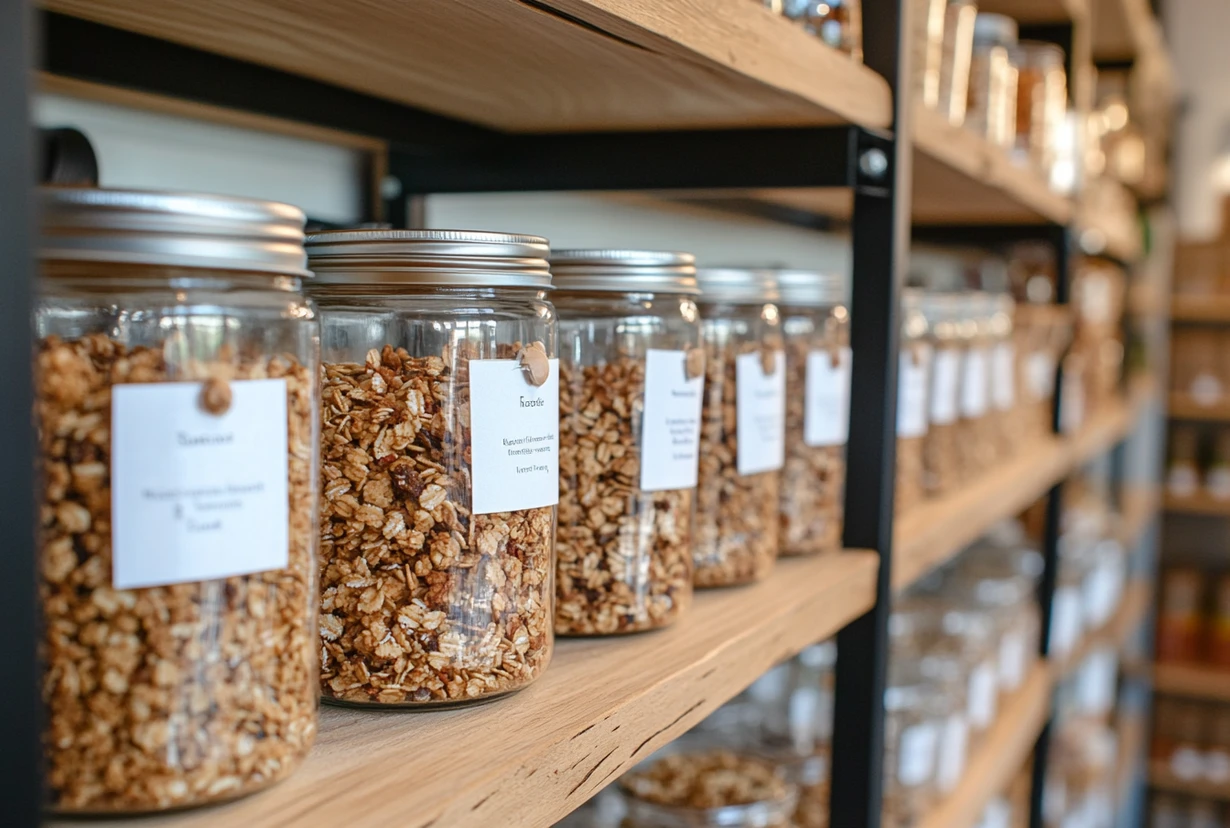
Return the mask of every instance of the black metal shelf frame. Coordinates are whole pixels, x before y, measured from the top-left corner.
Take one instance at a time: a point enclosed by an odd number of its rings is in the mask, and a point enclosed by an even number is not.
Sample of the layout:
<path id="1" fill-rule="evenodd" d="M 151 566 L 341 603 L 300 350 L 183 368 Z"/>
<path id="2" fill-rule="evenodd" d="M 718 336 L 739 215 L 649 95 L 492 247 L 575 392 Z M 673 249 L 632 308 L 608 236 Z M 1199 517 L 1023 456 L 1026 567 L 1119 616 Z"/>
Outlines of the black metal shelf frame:
<path id="1" fill-rule="evenodd" d="M 844 541 L 847 546 L 878 549 L 881 559 L 875 608 L 839 632 L 832 779 L 832 824 L 846 828 L 879 828 L 888 616 L 891 609 L 899 298 L 909 256 L 911 163 L 909 87 L 909 0 L 865 0 L 864 62 L 887 79 L 894 93 L 893 130 L 883 132 L 851 127 L 537 135 L 510 135 L 278 71 L 55 13 L 33 12 L 27 0 L 0 3 L 0 215 L 0 248 L 8 253 L 10 284 L 0 311 L 0 356 L 14 381 L 0 401 L 3 499 L 0 510 L 10 547 L 0 566 L 0 598 L 13 620 L 3 645 L 10 693 L 0 713 L 0 772 L 10 825 L 36 825 L 40 811 L 37 670 L 33 649 L 38 621 L 34 566 L 30 369 L 30 253 L 34 223 L 28 208 L 32 174 L 28 89 L 31 43 L 41 43 L 41 68 L 53 74 L 340 129 L 388 140 L 390 186 L 381 220 L 409 227 L 412 203 L 422 194 L 463 192 L 851 187 L 855 193 L 850 229 L 853 256 L 852 345 L 854 358 Z M 935 228 L 931 236 L 985 245 L 1023 238 L 1047 238 L 1055 245 L 1060 269 L 1060 300 L 1066 302 L 1071 233 L 1067 227 L 1041 225 L 1009 228 Z M 1038 599 L 1048 612 L 1056 575 L 1061 488 L 1056 485 L 1048 499 L 1046 571 Z M 1040 825 L 1041 787 L 1035 784 L 1033 825 Z M 1039 742 L 1037 770 L 1044 768 L 1046 733 Z M 39 38 L 30 38 L 27 17 L 34 17 Z M 1070 30 L 1048 34 L 1070 43 Z"/>

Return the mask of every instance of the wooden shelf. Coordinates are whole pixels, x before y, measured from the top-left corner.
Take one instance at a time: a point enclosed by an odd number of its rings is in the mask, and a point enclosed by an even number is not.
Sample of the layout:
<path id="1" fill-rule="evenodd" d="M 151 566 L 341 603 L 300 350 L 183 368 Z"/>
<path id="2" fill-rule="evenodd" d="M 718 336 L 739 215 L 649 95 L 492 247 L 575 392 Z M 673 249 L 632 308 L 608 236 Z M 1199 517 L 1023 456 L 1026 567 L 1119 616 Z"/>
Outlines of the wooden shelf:
<path id="1" fill-rule="evenodd" d="M 1060 438 L 1041 438 L 1032 445 L 1021 447 L 1014 457 L 949 495 L 926 502 L 898 517 L 894 533 L 893 585 L 896 590 L 904 589 L 936 567 L 947 561 L 998 521 L 1017 515 L 1045 493 L 1051 486 L 1122 440 L 1135 426 L 1141 407 L 1149 392 L 1143 383 L 1130 398 L 1108 406 L 1076 435 Z"/>
<path id="2" fill-rule="evenodd" d="M 954 126 L 937 113 L 919 104 L 913 109 L 914 154 L 913 217 L 916 224 L 963 224 L 994 225 L 999 224 L 1068 223 L 1073 215 L 1072 203 L 1066 197 L 1052 190 L 1042 177 L 1026 167 L 1013 163 L 1006 152 L 967 129 Z"/>
<path id="3" fill-rule="evenodd" d="M 1151 760 L 1149 767 L 1149 786 L 1154 789 L 1194 797 L 1224 800 L 1230 800 L 1230 785 L 1213 783 L 1202 780 L 1184 780 L 1173 773 L 1168 762 L 1164 760 Z"/>
<path id="4" fill-rule="evenodd" d="M 988 802 L 1008 787 L 1029 757 L 1049 713 L 1052 682 L 1049 670 L 1044 663 L 1035 667 L 1020 690 L 1002 704 L 996 721 L 978 748 L 968 759 L 964 776 L 954 791 L 942 800 L 933 811 L 920 821 L 919 828 L 971 828 L 977 824 Z"/>
<path id="5" fill-rule="evenodd" d="M 1171 419 L 1230 422 L 1230 401 L 1223 400 L 1213 405 L 1205 405 L 1195 400 L 1189 394 L 1178 392 L 1171 392 L 1168 401 L 1168 412 Z"/>
<path id="6" fill-rule="evenodd" d="M 1220 670 L 1203 665 L 1163 664 L 1154 665 L 1152 674 L 1155 693 L 1181 696 L 1203 700 L 1230 703 L 1230 670 Z"/>
<path id="7" fill-rule="evenodd" d="M 1176 295 L 1171 298 L 1170 316 L 1173 322 L 1224 323 L 1230 324 L 1230 296 L 1224 295 L 1206 296 Z"/>
<path id="8" fill-rule="evenodd" d="M 1088 0 L 983 0 L 978 5 L 979 11 L 1008 15 L 1023 24 L 1060 23 L 1087 19 L 1089 12 Z"/>
<path id="9" fill-rule="evenodd" d="M 1135 60 L 1147 43 L 1147 32 L 1152 16 L 1147 0 L 1092 0 L 1093 19 L 1093 55 L 1096 62 L 1131 62 Z"/>
<path id="10" fill-rule="evenodd" d="M 542 132 L 854 124 L 885 128 L 891 121 L 890 91 L 883 78 L 756 3 L 740 0 L 541 0 L 535 3 L 482 0 L 372 0 L 358 14 L 350 4 L 312 0 L 291 4 L 277 0 L 255 0 L 201 3 L 190 0 L 43 0 L 51 10 L 289 72 L 456 118 L 513 132 Z"/>
<path id="11" fill-rule="evenodd" d="M 1150 583 L 1143 579 L 1133 579 L 1126 587 L 1119 606 L 1109 620 L 1098 629 L 1086 633 L 1068 656 L 1058 660 L 1055 667 L 1057 676 L 1064 676 L 1080 665 L 1095 650 L 1106 648 L 1121 650 L 1133 633 L 1137 631 L 1150 610 L 1152 600 Z"/>
<path id="12" fill-rule="evenodd" d="M 1179 497 L 1169 494 L 1165 496 L 1164 502 L 1166 511 L 1171 513 L 1197 515 L 1230 517 L 1230 501 L 1215 498 L 1204 492 L 1199 492 L 1191 496 Z"/>
<path id="13" fill-rule="evenodd" d="M 608 782 L 693 725 L 778 662 L 834 632 L 872 607 L 878 558 L 873 552 L 853 552 L 807 559 L 783 559 L 769 580 L 749 587 L 705 591 L 697 596 L 693 610 L 675 626 L 653 634 L 559 641 L 552 663 L 538 682 L 518 694 L 478 707 L 436 712 L 361 711 L 324 706 L 318 742 L 303 767 L 277 787 L 232 804 L 131 822 L 134 828 L 234 825 L 246 828 L 341 828 L 355 824 L 357 813 L 365 823 L 460 828 L 513 825 L 545 828 L 588 799 Z"/>

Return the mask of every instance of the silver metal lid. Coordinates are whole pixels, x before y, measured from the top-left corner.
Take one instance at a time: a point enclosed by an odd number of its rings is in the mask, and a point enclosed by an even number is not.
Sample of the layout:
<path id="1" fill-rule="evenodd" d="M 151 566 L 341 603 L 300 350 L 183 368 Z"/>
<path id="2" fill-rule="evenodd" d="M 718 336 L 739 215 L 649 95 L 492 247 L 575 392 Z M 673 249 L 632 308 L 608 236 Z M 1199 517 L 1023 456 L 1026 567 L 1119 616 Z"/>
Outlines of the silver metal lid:
<path id="1" fill-rule="evenodd" d="M 799 270 L 776 270 L 774 275 L 779 288 L 782 305 L 804 307 L 824 307 L 840 305 L 846 301 L 845 280 L 838 274 Z"/>
<path id="2" fill-rule="evenodd" d="M 308 236 L 306 244 L 310 266 L 317 285 L 393 285 L 551 288 L 552 282 L 548 261 L 549 245 L 543 237 L 482 231 L 436 230 L 368 230 L 321 231 Z"/>
<path id="3" fill-rule="evenodd" d="M 46 261 L 106 262 L 308 276 L 303 246 L 305 215 L 298 208 L 284 204 L 222 195 L 110 189 L 57 187 L 38 190 L 43 219 L 39 258 Z"/>
<path id="4" fill-rule="evenodd" d="M 555 287 L 560 290 L 665 293 L 696 295 L 700 293 L 696 278 L 695 260 L 691 254 L 678 252 L 602 249 L 588 250 L 574 249 L 551 252 L 550 265 Z"/>
<path id="5" fill-rule="evenodd" d="M 764 269 L 709 268 L 697 269 L 696 276 L 700 289 L 702 301 L 742 304 L 774 303 L 779 301 L 781 297 L 774 270 Z"/>

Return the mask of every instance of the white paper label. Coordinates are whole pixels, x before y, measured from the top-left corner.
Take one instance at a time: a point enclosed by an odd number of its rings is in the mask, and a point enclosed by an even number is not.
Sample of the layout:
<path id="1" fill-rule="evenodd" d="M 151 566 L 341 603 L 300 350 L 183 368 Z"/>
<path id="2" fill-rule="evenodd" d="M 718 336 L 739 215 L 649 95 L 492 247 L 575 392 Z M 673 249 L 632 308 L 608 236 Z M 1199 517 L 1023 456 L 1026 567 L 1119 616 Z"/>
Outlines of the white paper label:
<path id="1" fill-rule="evenodd" d="M 1204 406 L 1212 406 L 1217 404 L 1221 399 L 1223 392 L 1221 382 L 1217 377 L 1207 374 L 1202 374 L 1193 380 L 1189 389 L 1190 395 L 1197 404 Z"/>
<path id="2" fill-rule="evenodd" d="M 1218 500 L 1225 500 L 1230 499 L 1230 467 L 1221 465 L 1212 467 L 1206 477 L 1206 487 L 1210 496 Z"/>
<path id="3" fill-rule="evenodd" d="M 774 370 L 767 375 L 763 369 L 761 353 L 749 353 L 738 356 L 736 362 L 737 445 L 737 470 L 740 476 L 778 470 L 784 465 L 785 439 L 785 357 L 783 351 L 775 351 L 774 356 Z"/>
<path id="4" fill-rule="evenodd" d="M 850 348 L 844 347 L 835 355 L 828 351 L 812 351 L 807 355 L 805 390 L 804 443 L 809 446 L 823 446 L 844 445 L 848 438 L 850 386 L 852 357 Z"/>
<path id="5" fill-rule="evenodd" d="M 1173 752 L 1170 762 L 1171 769 L 1175 776 L 1186 781 L 1192 781 L 1199 778 L 1202 774 L 1204 769 L 1204 762 L 1200 751 L 1190 747 L 1180 747 Z"/>
<path id="6" fill-rule="evenodd" d="M 930 406 L 930 423 L 940 425 L 956 422 L 958 414 L 960 370 L 959 352 L 948 349 L 939 351 L 934 355 L 931 385 Z"/>
<path id="7" fill-rule="evenodd" d="M 697 484 L 698 472 L 700 424 L 704 377 L 688 379 L 686 375 L 685 351 L 649 349 L 646 355 L 640 486 L 643 491 L 656 491 L 694 488 Z"/>
<path id="8" fill-rule="evenodd" d="M 1082 605 L 1080 589 L 1074 587 L 1059 587 L 1053 595 L 1050 643 L 1050 650 L 1057 655 L 1065 655 L 1072 649 L 1080 635 L 1082 628 Z"/>
<path id="9" fill-rule="evenodd" d="M 113 587 L 121 589 L 203 581 L 284 568 L 288 565 L 289 523 L 287 390 L 285 379 L 231 381 L 230 409 L 217 416 L 200 407 L 201 382 L 119 384 L 112 389 L 112 503 Z"/>
<path id="10" fill-rule="evenodd" d="M 975 418 L 984 415 L 988 408 L 989 380 L 988 381 L 989 355 L 987 349 L 975 348 L 966 352 L 962 365 L 960 414 L 966 418 Z"/>
<path id="11" fill-rule="evenodd" d="M 912 787 L 921 785 L 931 780 L 933 776 L 939 737 L 939 728 L 935 722 L 924 722 L 906 728 L 901 735 L 899 747 L 898 768 L 898 780 L 903 786 Z"/>
<path id="12" fill-rule="evenodd" d="M 1013 345 L 1009 343 L 1001 343 L 996 345 L 992 353 L 992 363 L 991 382 L 992 402 L 997 410 L 1010 410 L 1015 405 L 1016 387 L 1016 372 L 1015 351 Z"/>
<path id="13" fill-rule="evenodd" d="M 1096 650 L 1089 655 L 1079 674 L 1077 692 L 1082 711 L 1092 716 L 1099 716 L 1112 710 L 1114 706 L 1118 672 L 1118 659 L 1113 649 L 1107 648 Z"/>
<path id="14" fill-rule="evenodd" d="M 987 804 L 983 819 L 983 828 L 1011 828 L 1013 811 L 1010 803 L 1003 799 L 996 799 Z"/>
<path id="15" fill-rule="evenodd" d="M 999 685 L 997 672 L 994 663 L 988 661 L 977 665 L 971 672 L 968 685 L 968 711 L 971 726 L 976 730 L 984 730 L 994 722 Z"/>
<path id="16" fill-rule="evenodd" d="M 517 359 L 491 359 L 470 361 L 470 404 L 472 468 L 472 513 L 479 514 L 506 512 L 554 505 L 558 502 L 559 360 L 550 358 L 548 379 L 542 386 L 536 387 L 528 382 Z"/>
<path id="17" fill-rule="evenodd" d="M 1167 477 L 1167 487 L 1170 493 L 1177 497 L 1189 497 L 1195 494 L 1199 486 L 1199 478 L 1196 469 L 1189 465 L 1174 465 L 1169 471 Z"/>
<path id="18" fill-rule="evenodd" d="M 1005 633 L 1000 643 L 999 660 L 999 680 L 1000 688 L 1006 692 L 1011 692 L 1019 688 L 1024 681 L 1028 659 L 1028 645 L 1025 632 L 1021 629 L 1015 628 Z"/>
<path id="19" fill-rule="evenodd" d="M 930 346 L 909 347 L 900 354 L 899 365 L 898 413 L 897 432 L 899 437 L 908 439 L 924 436 L 928 430 L 927 409 L 928 388 L 932 351 Z"/>
<path id="20" fill-rule="evenodd" d="M 1207 780 L 1215 784 L 1222 785 L 1230 781 L 1230 753 L 1222 749 L 1213 749 L 1205 753 L 1204 762 L 1204 775 Z"/>
<path id="21" fill-rule="evenodd" d="M 968 726 L 964 716 L 955 713 L 946 721 L 940 741 L 938 765 L 936 775 L 939 791 L 946 793 L 954 789 L 960 781 L 965 769 L 968 744 Z"/>
<path id="22" fill-rule="evenodd" d="M 1054 361 L 1049 353 L 1045 351 L 1035 351 L 1028 356 L 1026 362 L 1026 379 L 1031 398 L 1035 401 L 1040 401 L 1052 396 L 1054 392 L 1056 370 Z"/>

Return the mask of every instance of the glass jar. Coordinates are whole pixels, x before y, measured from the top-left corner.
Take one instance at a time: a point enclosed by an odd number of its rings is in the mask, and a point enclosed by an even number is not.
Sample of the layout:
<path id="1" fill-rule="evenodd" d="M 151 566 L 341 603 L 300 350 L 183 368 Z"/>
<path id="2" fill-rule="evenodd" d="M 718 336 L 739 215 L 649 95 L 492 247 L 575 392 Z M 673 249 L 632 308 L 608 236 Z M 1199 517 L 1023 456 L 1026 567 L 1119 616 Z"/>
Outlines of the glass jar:
<path id="1" fill-rule="evenodd" d="M 959 382 L 958 427 L 957 447 L 959 455 L 959 479 L 965 481 L 972 480 L 992 468 L 996 459 L 996 434 L 990 396 L 991 388 L 991 363 L 995 341 L 991 329 L 992 322 L 988 295 L 980 292 L 970 292 L 961 295 L 959 307 L 958 335 L 961 343 L 961 373 Z"/>
<path id="2" fill-rule="evenodd" d="M 776 285 L 772 272 L 729 269 L 698 270 L 702 327 L 706 355 L 699 483 L 693 549 L 696 587 L 726 586 L 758 581 L 770 574 L 778 553 L 781 471 L 785 459 L 786 361 Z"/>
<path id="3" fill-rule="evenodd" d="M 42 271 L 34 319 L 37 335 L 35 412 L 40 466 L 39 589 L 43 619 L 44 766 L 51 809 L 74 814 L 142 813 L 194 806 L 249 794 L 289 775 L 308 752 L 316 731 L 318 672 L 316 550 L 319 333 L 314 306 L 302 297 L 304 214 L 286 205 L 209 195 L 61 188 L 41 191 Z"/>
<path id="4" fill-rule="evenodd" d="M 970 747 L 970 731 L 969 712 L 972 701 L 967 694 L 970 685 L 967 679 L 969 672 L 968 664 L 959 654 L 938 652 L 924 654 L 921 661 L 921 668 L 924 675 L 951 699 L 952 710 L 944 722 L 939 741 L 935 779 L 937 793 L 944 796 L 956 788 L 964 775 Z"/>
<path id="5" fill-rule="evenodd" d="M 556 355 L 556 316 L 545 296 L 551 285 L 545 239 L 496 233 L 438 230 L 354 230 L 317 233 L 306 242 L 322 324 L 323 386 L 321 552 L 321 687 L 326 700 L 345 704 L 420 708 L 485 700 L 522 688 L 544 671 L 552 652 L 555 517 L 558 494 L 559 367 Z"/>
<path id="6" fill-rule="evenodd" d="M 925 492 L 930 497 L 938 497 L 952 491 L 960 483 L 962 452 L 960 443 L 961 380 L 965 341 L 962 332 L 959 294 L 930 293 L 924 296 L 923 311 L 927 318 L 933 353 L 928 398 L 928 426 L 923 445 Z"/>
<path id="7" fill-rule="evenodd" d="M 1021 41 L 1012 52 L 1012 60 L 1018 71 L 1016 103 L 1014 151 L 1017 157 L 1029 163 L 1048 178 L 1057 153 L 1057 141 L 1067 107 L 1067 82 L 1064 50 L 1057 45 L 1038 41 Z"/>
<path id="8" fill-rule="evenodd" d="M 804 29 L 830 46 L 849 55 L 860 63 L 862 59 L 862 31 L 861 0 L 764 0 L 764 5 L 788 18 L 800 23 Z"/>
<path id="9" fill-rule="evenodd" d="M 555 633 L 562 635 L 601 635 L 657 629 L 677 619 L 691 603 L 693 579 L 691 533 L 699 452 L 700 415 L 704 369 L 694 263 L 690 254 L 619 250 L 554 251 L 551 262 L 555 288 L 553 300 L 560 314 L 560 477 L 557 546 Z"/>
<path id="10" fill-rule="evenodd" d="M 944 6 L 944 22 L 938 96 L 938 109 L 954 127 L 962 126 L 966 117 L 973 45 L 974 27 L 978 9 L 974 0 L 949 0 Z"/>
<path id="11" fill-rule="evenodd" d="M 1230 500 L 1230 431 L 1222 430 L 1217 433 L 1213 446 L 1213 450 L 1204 479 L 1204 488 L 1206 493 L 1215 500 L 1224 501 Z"/>
<path id="12" fill-rule="evenodd" d="M 838 551 L 841 547 L 852 355 L 849 345 L 849 313 L 844 304 L 845 286 L 842 277 L 803 271 L 780 271 L 775 274 L 781 295 L 780 311 L 786 350 L 787 389 L 786 456 L 781 485 L 781 555 L 798 555 Z"/>
<path id="13" fill-rule="evenodd" d="M 885 734 L 882 823 L 885 828 L 913 828 L 931 808 L 937 798 L 937 774 L 940 746 L 945 724 L 956 707 L 944 693 L 942 686 L 935 684 L 923 671 L 921 659 L 900 658 L 890 662 L 885 696 Z"/>
<path id="14" fill-rule="evenodd" d="M 933 351 L 929 338 L 928 320 L 922 311 L 923 296 L 920 290 L 908 289 L 902 292 L 902 324 L 899 363 L 895 507 L 898 514 L 907 511 L 922 500 L 925 493 L 924 445 L 928 431 L 928 397 Z"/>
<path id="15" fill-rule="evenodd" d="M 1173 567 L 1165 570 L 1162 574 L 1157 623 L 1156 657 L 1159 662 L 1168 663 L 1194 662 L 1200 659 L 1203 627 L 1202 607 L 1203 599 L 1203 575 L 1198 569 Z"/>
<path id="16" fill-rule="evenodd" d="M 991 344 L 990 397 L 994 437 L 994 453 L 996 461 L 1006 458 L 1016 453 L 1021 435 L 1017 405 L 1018 393 L 1018 366 L 1014 324 L 1014 301 L 1008 294 L 999 294 L 991 298 L 991 313 L 989 321 L 989 336 Z"/>
<path id="17" fill-rule="evenodd" d="M 797 802 L 797 788 L 787 780 L 785 772 L 767 760 L 723 749 L 683 750 L 654 759 L 623 776 L 618 783 L 627 810 L 621 828 L 791 828 L 791 818 Z"/>
<path id="18" fill-rule="evenodd" d="M 1004 15 L 979 12 L 975 20 L 966 123 L 969 128 L 995 145 L 1009 150 L 1013 145 L 1016 137 L 1017 70 L 1012 61 L 1011 50 L 1017 45 L 1018 29 L 1016 21 Z"/>
<path id="19" fill-rule="evenodd" d="M 1195 495 L 1200 487 L 1199 450 L 1199 433 L 1194 425 L 1173 425 L 1171 431 L 1166 480 L 1167 495 L 1177 498 L 1189 498 Z"/>

